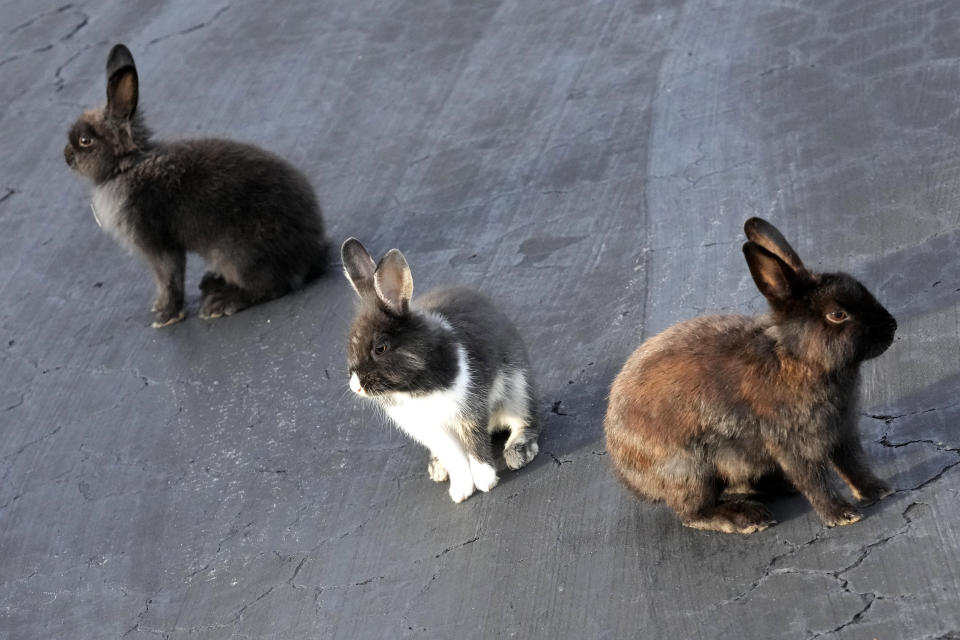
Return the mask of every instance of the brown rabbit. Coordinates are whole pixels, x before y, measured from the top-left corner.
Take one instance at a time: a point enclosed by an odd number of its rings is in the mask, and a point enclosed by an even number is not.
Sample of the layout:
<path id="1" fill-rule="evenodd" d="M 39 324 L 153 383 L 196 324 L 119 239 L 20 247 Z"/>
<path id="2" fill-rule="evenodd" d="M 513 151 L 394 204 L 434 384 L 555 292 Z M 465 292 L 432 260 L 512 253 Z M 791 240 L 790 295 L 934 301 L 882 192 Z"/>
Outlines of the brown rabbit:
<path id="1" fill-rule="evenodd" d="M 641 498 L 666 502 L 686 526 L 732 533 L 753 533 L 776 523 L 768 509 L 758 502 L 738 496 L 762 478 L 781 474 L 807 498 L 827 527 L 860 521 L 860 513 L 831 487 L 829 469 L 832 464 L 858 500 L 874 501 L 890 494 L 892 489 L 869 470 L 856 428 L 859 363 L 882 354 L 892 344 L 897 322 L 858 281 L 846 273 L 811 274 L 777 229 L 762 219 L 752 218 L 744 224 L 748 239 L 742 248 L 757 287 L 769 302 L 770 312 L 761 316 L 706 316 L 682 322 L 649 339 L 633 353 L 612 385 L 605 422 L 607 445 L 615 471 L 622 482 Z"/>

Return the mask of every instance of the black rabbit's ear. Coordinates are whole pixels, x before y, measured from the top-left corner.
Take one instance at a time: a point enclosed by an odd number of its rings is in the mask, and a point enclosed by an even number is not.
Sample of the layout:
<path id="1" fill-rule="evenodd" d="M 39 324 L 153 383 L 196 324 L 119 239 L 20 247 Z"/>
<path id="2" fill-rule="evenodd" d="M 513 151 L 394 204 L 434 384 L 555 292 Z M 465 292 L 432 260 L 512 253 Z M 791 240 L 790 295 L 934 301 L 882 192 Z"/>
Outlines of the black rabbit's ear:
<path id="1" fill-rule="evenodd" d="M 359 241 L 351 237 L 344 242 L 341 249 L 341 257 L 346 277 L 360 297 L 374 291 L 374 274 L 376 270 L 376 264 L 370 255 Z"/>
<path id="2" fill-rule="evenodd" d="M 799 273 L 779 256 L 756 242 L 749 241 L 743 245 L 743 251 L 752 276 L 760 292 L 771 302 L 775 304 L 784 303 L 799 296 L 808 278 L 805 272 Z"/>
<path id="3" fill-rule="evenodd" d="M 131 53 L 125 45 L 121 44 L 116 44 L 109 53 L 106 68 L 106 73 L 108 78 L 115 72 L 124 67 L 135 67 L 135 63 Z"/>
<path id="4" fill-rule="evenodd" d="M 391 249 L 381 260 L 375 272 L 374 281 L 376 293 L 382 303 L 392 312 L 397 315 L 404 315 L 408 310 L 413 290 L 413 284 L 412 275 L 408 264 L 401 252 L 396 249 Z"/>
<path id="5" fill-rule="evenodd" d="M 806 270 L 800 258 L 776 227 L 765 220 L 757 217 L 752 217 L 745 222 L 744 227 L 745 234 L 749 240 L 763 247 L 776 255 L 796 272 L 805 272 Z"/>
<path id="6" fill-rule="evenodd" d="M 127 47 L 122 44 L 117 44 L 110 51 L 106 67 L 107 75 L 107 112 L 110 117 L 126 120 L 132 117 L 136 109 L 138 101 L 138 75 L 133 58 Z"/>

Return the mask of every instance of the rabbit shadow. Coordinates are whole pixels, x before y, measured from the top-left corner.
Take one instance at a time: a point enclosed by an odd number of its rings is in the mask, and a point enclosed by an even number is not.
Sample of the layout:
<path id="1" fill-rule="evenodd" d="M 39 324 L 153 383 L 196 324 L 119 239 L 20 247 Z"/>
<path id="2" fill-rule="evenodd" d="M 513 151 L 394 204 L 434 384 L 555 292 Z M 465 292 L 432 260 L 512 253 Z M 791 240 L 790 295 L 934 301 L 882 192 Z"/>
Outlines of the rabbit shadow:
<path id="1" fill-rule="evenodd" d="M 960 420 L 960 403 L 956 399 L 956 391 L 960 386 L 960 372 L 955 372 L 920 388 L 894 401 L 872 407 L 864 417 L 870 420 L 870 428 L 862 431 L 875 446 L 867 454 L 881 459 L 872 461 L 893 472 L 887 479 L 899 494 L 924 488 L 956 463 L 960 441 L 955 427 Z"/>
<path id="2" fill-rule="evenodd" d="M 853 259 L 849 270 L 865 282 L 878 283 L 875 287 L 877 294 L 888 309 L 902 324 L 905 320 L 933 313 L 958 302 L 960 298 L 960 259 L 944 259 L 953 256 L 960 256 L 960 228 L 932 236 L 919 243 L 877 256 L 867 256 Z"/>
<path id="3" fill-rule="evenodd" d="M 956 398 L 960 383 L 960 371 L 956 371 L 894 400 L 872 404 L 869 410 L 861 415 L 870 421 L 861 429 L 864 436 L 887 448 L 898 448 L 908 441 L 927 440 L 942 442 L 956 437 L 955 426 L 960 418 L 960 403 Z"/>

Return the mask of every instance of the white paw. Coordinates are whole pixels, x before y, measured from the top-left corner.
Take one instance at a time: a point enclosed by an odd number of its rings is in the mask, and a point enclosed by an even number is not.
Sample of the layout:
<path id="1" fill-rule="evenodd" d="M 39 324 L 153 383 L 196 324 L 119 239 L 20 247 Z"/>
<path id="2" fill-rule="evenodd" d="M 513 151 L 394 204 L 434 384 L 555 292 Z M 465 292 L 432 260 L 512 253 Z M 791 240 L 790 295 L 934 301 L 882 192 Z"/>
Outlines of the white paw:
<path id="1" fill-rule="evenodd" d="M 455 503 L 459 503 L 470 497 L 474 492 L 474 485 L 472 477 L 468 474 L 465 478 L 455 479 L 451 479 L 449 494 L 451 498 Z"/>
<path id="2" fill-rule="evenodd" d="M 432 456 L 428 464 L 428 475 L 433 482 L 444 482 L 448 480 L 449 475 L 446 469 L 439 460 L 440 459 Z"/>
<path id="3" fill-rule="evenodd" d="M 470 459 L 470 469 L 474 484 L 479 491 L 487 492 L 496 486 L 498 482 L 498 477 L 495 468 L 489 464 L 483 463 L 471 456 Z"/>

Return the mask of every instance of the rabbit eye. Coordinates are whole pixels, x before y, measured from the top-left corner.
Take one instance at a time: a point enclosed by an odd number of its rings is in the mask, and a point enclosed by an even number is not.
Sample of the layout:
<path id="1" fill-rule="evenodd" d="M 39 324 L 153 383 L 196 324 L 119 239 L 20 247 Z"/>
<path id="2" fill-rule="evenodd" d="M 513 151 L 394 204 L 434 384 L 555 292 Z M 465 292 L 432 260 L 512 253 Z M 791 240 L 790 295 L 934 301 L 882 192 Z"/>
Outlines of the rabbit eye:
<path id="1" fill-rule="evenodd" d="M 92 145 L 94 141 L 89 137 L 84 135 L 80 135 L 78 139 L 78 143 L 80 147 L 88 147 Z"/>
<path id="2" fill-rule="evenodd" d="M 841 309 L 837 309 L 827 314 L 827 318 L 831 323 L 839 324 L 845 322 L 849 317 L 847 313 Z"/>
<path id="3" fill-rule="evenodd" d="M 387 351 L 388 347 L 386 343 L 379 343 L 375 345 L 373 350 L 375 355 L 382 355 Z"/>

